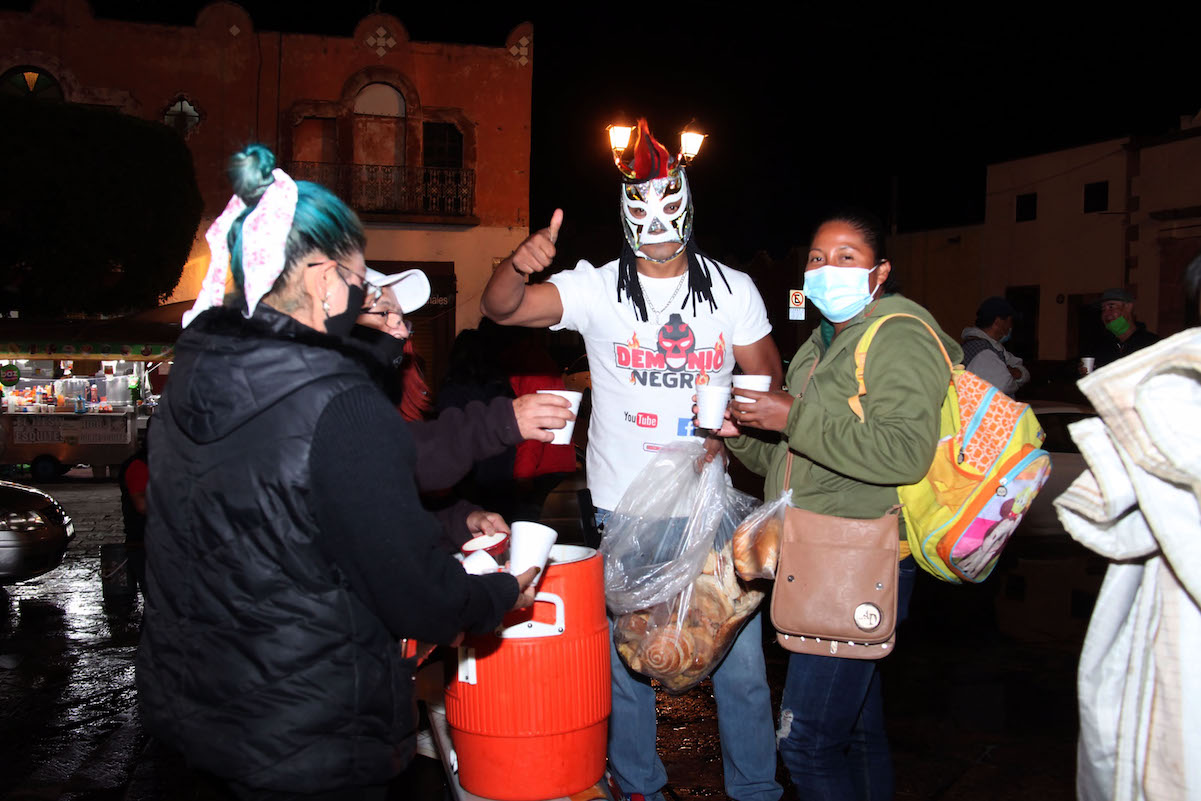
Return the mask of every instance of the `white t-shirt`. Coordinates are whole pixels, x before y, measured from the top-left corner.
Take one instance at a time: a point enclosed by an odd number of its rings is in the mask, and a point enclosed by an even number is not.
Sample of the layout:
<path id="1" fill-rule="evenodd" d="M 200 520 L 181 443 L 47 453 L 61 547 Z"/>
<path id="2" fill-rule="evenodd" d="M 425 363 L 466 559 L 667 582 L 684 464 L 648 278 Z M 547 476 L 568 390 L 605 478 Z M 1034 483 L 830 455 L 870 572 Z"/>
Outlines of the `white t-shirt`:
<path id="1" fill-rule="evenodd" d="M 639 275 L 650 320 L 642 323 L 626 292 L 617 300 L 617 260 L 597 268 L 582 259 L 574 269 L 555 274 L 548 280 L 559 289 L 564 317 L 552 330 L 573 329 L 584 335 L 592 382 L 592 410 L 588 434 L 587 472 L 594 506 L 611 511 L 653 453 L 670 441 L 693 436 L 691 402 L 697 383 L 731 384 L 734 365 L 733 347 L 751 345 L 771 333 L 762 298 L 748 274 L 711 262 L 712 293 L 717 309 L 711 312 L 708 301 L 697 300 L 695 314 L 685 275 L 661 280 Z M 657 321 L 654 308 L 663 309 Z"/>

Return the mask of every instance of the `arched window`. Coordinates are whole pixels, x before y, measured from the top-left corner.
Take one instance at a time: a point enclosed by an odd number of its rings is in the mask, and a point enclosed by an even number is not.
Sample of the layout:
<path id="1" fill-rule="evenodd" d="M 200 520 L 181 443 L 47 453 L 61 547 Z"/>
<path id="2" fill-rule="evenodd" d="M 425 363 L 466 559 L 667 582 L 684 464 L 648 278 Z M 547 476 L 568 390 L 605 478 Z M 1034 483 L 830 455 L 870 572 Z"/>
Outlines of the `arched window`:
<path id="1" fill-rule="evenodd" d="M 0 80 L 0 95 L 11 97 L 29 97 L 50 100 L 64 100 L 63 91 L 57 80 L 47 72 L 37 67 L 25 65 L 12 68 L 6 72 Z"/>
<path id="2" fill-rule="evenodd" d="M 354 98 L 354 110 L 352 186 L 352 201 L 357 208 L 368 211 L 398 211 L 407 207 L 405 172 L 406 156 L 406 104 L 403 96 L 391 83 L 373 82 L 363 87 Z"/>
<path id="3" fill-rule="evenodd" d="M 188 136 L 200 122 L 202 118 L 201 113 L 185 96 L 179 94 L 164 111 L 163 122 L 184 137 Z"/>
<path id="4" fill-rule="evenodd" d="M 403 166 L 405 162 L 406 129 L 405 124 L 405 99 L 395 87 L 384 83 L 370 83 L 360 91 L 354 101 L 354 163 L 358 165 Z"/>
<path id="5" fill-rule="evenodd" d="M 406 107 L 404 97 L 393 86 L 383 83 L 371 83 L 364 87 L 355 98 L 354 110 L 356 114 L 372 116 L 395 117 L 403 118 L 406 114 Z"/>

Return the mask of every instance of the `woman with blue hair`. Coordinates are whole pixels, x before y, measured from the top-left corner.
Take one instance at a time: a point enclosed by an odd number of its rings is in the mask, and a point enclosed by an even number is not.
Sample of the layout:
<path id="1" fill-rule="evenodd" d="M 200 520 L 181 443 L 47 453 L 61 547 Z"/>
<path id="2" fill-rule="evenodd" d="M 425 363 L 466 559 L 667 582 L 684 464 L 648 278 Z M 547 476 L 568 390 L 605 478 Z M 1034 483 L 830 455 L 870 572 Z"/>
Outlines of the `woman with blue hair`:
<path id="1" fill-rule="evenodd" d="M 384 798 L 386 784 L 411 758 L 416 721 L 411 693 L 413 661 L 404 657 L 407 639 L 449 644 L 461 631 L 491 631 L 509 608 L 530 604 L 534 574 L 470 576 L 437 545 L 439 526 L 420 506 L 413 474 L 415 454 L 411 436 L 347 338 L 367 294 L 364 231 L 354 212 L 324 187 L 288 178 L 265 147 L 252 146 L 232 157 L 230 174 L 236 193 L 208 233 L 212 264 L 180 340 L 154 431 L 147 530 L 150 595 L 138 660 L 138 684 L 145 721 L 155 735 L 184 753 L 191 766 L 220 778 L 237 798 Z M 227 263 L 236 291 L 225 298 Z"/>

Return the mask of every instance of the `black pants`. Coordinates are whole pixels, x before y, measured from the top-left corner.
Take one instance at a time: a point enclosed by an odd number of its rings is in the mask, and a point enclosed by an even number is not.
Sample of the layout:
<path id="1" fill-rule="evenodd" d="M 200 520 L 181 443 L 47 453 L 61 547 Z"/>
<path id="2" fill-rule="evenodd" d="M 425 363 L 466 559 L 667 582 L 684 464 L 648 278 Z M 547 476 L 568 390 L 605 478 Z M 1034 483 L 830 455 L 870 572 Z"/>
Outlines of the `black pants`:
<path id="1" fill-rule="evenodd" d="M 143 596 L 144 601 L 147 597 L 146 564 L 145 548 L 141 542 L 131 543 L 126 541 L 126 570 L 130 581 Z"/>

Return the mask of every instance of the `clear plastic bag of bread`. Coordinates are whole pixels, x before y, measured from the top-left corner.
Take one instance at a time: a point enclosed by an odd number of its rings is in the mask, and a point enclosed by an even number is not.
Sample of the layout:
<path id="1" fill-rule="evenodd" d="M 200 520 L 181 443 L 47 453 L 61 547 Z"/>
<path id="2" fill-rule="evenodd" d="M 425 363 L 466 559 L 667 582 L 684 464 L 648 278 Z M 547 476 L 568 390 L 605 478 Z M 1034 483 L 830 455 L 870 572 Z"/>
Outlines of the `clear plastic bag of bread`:
<path id="1" fill-rule="evenodd" d="M 614 625 L 615 645 L 622 658 L 633 670 L 660 681 L 669 692 L 682 693 L 699 684 L 719 665 L 747 620 L 754 614 L 765 594 L 749 587 L 736 576 L 733 563 L 732 540 L 734 529 L 757 502 L 749 496 L 724 486 L 724 508 L 719 526 L 698 576 L 675 596 L 661 604 L 619 616 Z"/>
<path id="2" fill-rule="evenodd" d="M 786 509 L 791 505 L 792 489 L 785 489 L 778 499 L 761 505 L 749 514 L 735 529 L 732 541 L 732 550 L 735 569 L 739 577 L 748 581 L 759 579 L 775 579 Z"/>
<path id="3" fill-rule="evenodd" d="M 652 607 L 672 599 L 700 575 L 729 505 L 724 468 L 719 459 L 697 468 L 705 452 L 702 443 L 686 441 L 663 446 L 635 478 L 605 525 L 600 550 L 604 558 L 606 602 L 613 615 Z"/>

